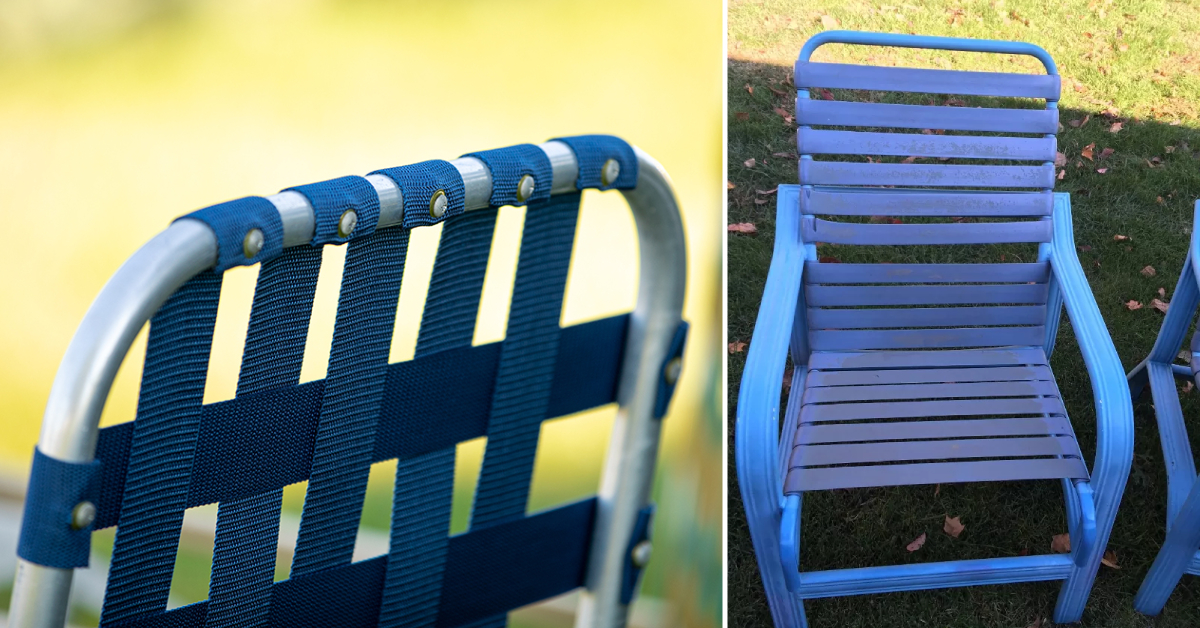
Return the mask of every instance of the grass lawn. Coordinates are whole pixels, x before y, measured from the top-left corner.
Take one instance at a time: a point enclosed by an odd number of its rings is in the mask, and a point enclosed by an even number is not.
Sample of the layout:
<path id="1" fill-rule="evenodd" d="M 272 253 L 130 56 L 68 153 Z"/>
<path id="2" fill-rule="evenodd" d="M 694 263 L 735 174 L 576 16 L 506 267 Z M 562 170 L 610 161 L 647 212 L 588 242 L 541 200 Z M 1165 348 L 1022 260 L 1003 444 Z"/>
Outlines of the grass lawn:
<path id="1" fill-rule="evenodd" d="M 796 182 L 795 127 L 774 110 L 792 113 L 795 91 L 788 80 L 796 54 L 807 37 L 827 28 L 1018 40 L 1040 44 L 1054 56 L 1063 79 L 1059 149 L 1068 159 L 1056 191 L 1071 192 L 1080 257 L 1126 371 L 1143 358 L 1152 346 L 1163 316 L 1149 305 L 1162 287 L 1169 303 L 1190 238 L 1193 202 L 1200 197 L 1200 70 L 1200 6 L 1181 2 L 1069 0 L 1053 4 L 1027 0 L 943 0 L 885 5 L 855 0 L 731 0 L 729 4 L 729 223 L 755 223 L 758 235 L 728 234 L 728 341 L 751 342 L 774 239 L 775 185 Z M 907 487 L 807 493 L 804 512 L 802 566 L 817 569 L 1048 553 L 1052 536 L 1066 531 L 1061 491 L 1056 481 Z M 1165 534 L 1166 479 L 1149 395 L 1135 403 L 1135 459 L 1110 544 L 1120 568 L 1102 567 L 1084 615 L 1083 626 L 1200 626 L 1200 578 L 1186 575 L 1161 616 L 1154 621 L 1134 613 L 1131 601 Z M 812 626 L 1029 626 L 1052 615 L 1059 584 L 1047 582 L 813 600 L 805 605 Z M 740 501 L 734 455 L 729 456 L 729 626 L 767 626 L 771 623 Z M 1091 461 L 1095 440 L 1092 391 L 1065 314 L 1052 364 L 1086 458 Z M 1003 57 L 830 46 L 821 49 L 814 60 L 972 69 L 1035 69 L 1036 64 Z M 729 355 L 729 416 L 734 418 L 745 351 Z M 879 254 L 823 244 L 819 254 L 848 262 L 884 259 Z M 1015 250 L 974 247 L 966 261 L 1023 260 Z M 967 530 L 956 540 L 941 530 L 946 515 L 960 517 Z M 1200 418 L 1200 392 L 1184 395 L 1184 415 Z M 889 261 L 919 261 L 920 250 L 896 250 Z M 924 532 L 929 540 L 919 552 L 908 553 L 904 546 Z M 1135 311 L 1124 306 L 1131 299 L 1146 305 Z M 1091 143 L 1093 161 L 1080 157 Z"/>

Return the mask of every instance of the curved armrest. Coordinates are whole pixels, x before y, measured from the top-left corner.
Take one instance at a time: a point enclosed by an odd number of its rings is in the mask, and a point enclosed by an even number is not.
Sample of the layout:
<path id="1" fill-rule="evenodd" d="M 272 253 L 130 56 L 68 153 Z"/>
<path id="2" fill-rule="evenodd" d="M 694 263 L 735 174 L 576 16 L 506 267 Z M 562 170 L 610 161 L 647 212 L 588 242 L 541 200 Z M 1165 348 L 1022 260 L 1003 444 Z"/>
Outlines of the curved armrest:
<path id="1" fill-rule="evenodd" d="M 1062 292 L 1067 311 L 1093 387 L 1097 426 L 1097 446 L 1092 472 L 1098 519 L 1111 521 L 1123 491 L 1131 464 L 1133 445 L 1133 415 L 1130 395 L 1120 360 L 1077 257 L 1072 227 L 1069 194 L 1055 193 L 1054 230 L 1050 259 L 1052 270 Z"/>
<path id="2" fill-rule="evenodd" d="M 1042 63 L 1049 75 L 1058 75 L 1056 65 L 1049 53 L 1039 46 L 1030 43 L 990 40 L 911 35 L 903 34 L 833 30 L 819 33 L 808 39 L 800 51 L 798 60 L 802 62 L 810 59 L 812 53 L 822 45 L 830 43 L 949 50 L 958 51 L 1026 55 L 1035 57 Z"/>

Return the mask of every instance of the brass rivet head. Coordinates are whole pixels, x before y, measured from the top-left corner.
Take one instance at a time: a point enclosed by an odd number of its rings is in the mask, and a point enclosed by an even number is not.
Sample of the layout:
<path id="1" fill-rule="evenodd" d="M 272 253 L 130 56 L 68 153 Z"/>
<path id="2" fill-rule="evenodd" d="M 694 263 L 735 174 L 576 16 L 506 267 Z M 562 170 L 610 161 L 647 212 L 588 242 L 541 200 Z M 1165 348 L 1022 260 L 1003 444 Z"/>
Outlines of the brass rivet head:
<path id="1" fill-rule="evenodd" d="M 680 357 L 675 357 L 666 363 L 664 370 L 664 376 L 668 384 L 674 385 L 678 380 L 681 373 L 682 365 L 682 361 Z"/>
<path id="2" fill-rule="evenodd" d="M 643 540 L 634 546 L 631 552 L 631 559 L 634 565 L 639 568 L 644 568 L 648 563 L 651 557 L 652 551 L 652 546 L 650 540 Z"/>
<path id="3" fill-rule="evenodd" d="M 244 255 L 248 260 L 258 255 L 262 250 L 264 245 L 264 236 L 262 230 L 255 228 L 247 232 L 243 241 L 243 251 Z"/>
<path id="4" fill-rule="evenodd" d="M 438 190 L 432 195 L 430 202 L 430 215 L 435 218 L 439 218 L 443 216 L 446 210 L 448 203 L 448 198 L 443 190 Z"/>
<path id="5" fill-rule="evenodd" d="M 604 164 L 601 170 L 601 181 L 604 186 L 611 186 L 616 180 L 620 173 L 620 163 L 615 159 L 609 159 Z"/>
<path id="6" fill-rule="evenodd" d="M 357 213 L 353 210 L 347 210 L 341 216 L 338 223 L 338 236 L 341 238 L 347 238 L 354 230 L 357 224 Z"/>
<path id="7" fill-rule="evenodd" d="M 89 501 L 82 501 L 74 507 L 72 511 L 71 522 L 71 527 L 78 530 L 86 528 L 94 522 L 97 514 L 96 505 Z"/>
<path id="8" fill-rule="evenodd" d="M 533 176 L 526 174 L 521 177 L 518 183 L 516 194 L 518 202 L 524 202 L 531 198 L 536 186 L 535 180 Z"/>

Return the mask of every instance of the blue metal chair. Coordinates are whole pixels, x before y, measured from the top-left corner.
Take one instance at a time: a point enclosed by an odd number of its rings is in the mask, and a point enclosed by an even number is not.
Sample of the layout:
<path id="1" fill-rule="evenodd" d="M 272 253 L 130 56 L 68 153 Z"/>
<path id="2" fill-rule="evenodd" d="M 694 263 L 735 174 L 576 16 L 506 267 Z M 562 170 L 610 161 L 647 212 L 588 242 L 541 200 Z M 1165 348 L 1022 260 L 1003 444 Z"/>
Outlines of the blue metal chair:
<path id="1" fill-rule="evenodd" d="M 834 31 L 816 35 L 803 46 L 795 68 L 800 185 L 779 186 L 775 248 L 740 389 L 736 431 L 737 466 L 743 501 L 767 597 L 777 626 L 806 626 L 802 601 L 809 598 L 1040 580 L 1064 580 L 1054 621 L 1079 621 L 1102 556 L 1132 460 L 1132 411 L 1119 360 L 1074 251 L 1069 195 L 1053 193 L 1059 81 L 1053 61 L 1041 47 L 1020 43 Z M 801 496 L 808 491 L 862 487 L 1057 478 L 1064 491 L 1073 553 L 801 572 Z M 1029 55 L 1043 62 L 1047 75 L 915 69 L 810 62 L 812 51 L 827 42 Z M 861 246 L 1036 244 L 1036 263 L 847 264 L 818 261 L 816 242 Z M 1098 439 L 1096 459 L 1089 475 L 1048 363 L 1064 304 L 1069 314 L 1095 391 Z M 810 87 L 1044 99 L 1045 108 L 963 107 L 840 101 L 810 96 Z M 795 370 L 780 431 L 780 395 L 789 351 Z M 964 163 L 913 163 L 908 157 L 955 159 Z M 980 132 L 976 134 L 918 134 L 915 129 Z M 926 246 L 940 261 L 956 251 Z M 855 156 L 837 161 L 816 159 L 828 155 Z M 872 249 L 873 259 L 883 259 L 887 249 Z M 866 221 L 871 216 L 902 218 Z"/>
<path id="2" fill-rule="evenodd" d="M 1156 615 L 1161 611 L 1184 573 L 1200 575 L 1200 509 L 1200 486 L 1175 382 L 1175 377 L 1195 381 L 1200 371 L 1200 334 L 1193 336 L 1190 345 L 1190 367 L 1174 363 L 1200 303 L 1200 250 L 1194 226 L 1200 225 L 1200 202 L 1196 202 L 1193 231 L 1186 260 L 1157 339 L 1148 357 L 1127 375 L 1133 399 L 1139 398 L 1148 384 L 1151 391 L 1168 478 L 1167 533 L 1165 540 L 1135 598 L 1134 607 L 1143 614 Z"/>
<path id="3" fill-rule="evenodd" d="M 87 567 L 92 530 L 117 526 L 101 626 L 504 626 L 509 610 L 583 587 L 576 625 L 621 627 L 650 550 L 650 492 L 662 421 L 679 375 L 687 325 L 680 320 L 685 284 L 685 246 L 678 208 L 667 175 L 652 158 L 615 137 L 579 136 L 376 171 L 216 205 L 182 217 L 138 251 L 102 290 L 71 342 L 52 388 L 30 478 L 9 627 L 62 626 L 74 568 Z M 562 328 L 559 322 L 583 189 L 620 189 L 631 206 L 639 234 L 640 284 L 636 308 L 629 314 Z M 527 516 L 529 490 L 541 421 L 614 402 L 620 405 L 601 485 L 595 497 Z M 261 264 L 235 399 L 203 405 L 206 373 L 223 272 L 236 265 Z M 499 205 L 528 205 L 505 341 L 472 347 L 473 332 Z M 388 356 L 410 229 L 445 222 L 413 360 L 389 364 Z M 167 600 L 185 508 L 219 503 L 209 600 L 167 611 Z M 327 378 L 297 385 L 323 245 L 348 243 Z M 371 463 L 398 458 L 388 554 L 351 562 Z M 148 319 L 150 327 L 136 420 L 104 429 L 97 426 L 113 378 L 135 335 Z M 456 443 L 483 436 L 488 438 L 468 532 L 449 536 Z M 304 480 L 309 482 L 289 579 L 273 583 L 282 487 Z"/>

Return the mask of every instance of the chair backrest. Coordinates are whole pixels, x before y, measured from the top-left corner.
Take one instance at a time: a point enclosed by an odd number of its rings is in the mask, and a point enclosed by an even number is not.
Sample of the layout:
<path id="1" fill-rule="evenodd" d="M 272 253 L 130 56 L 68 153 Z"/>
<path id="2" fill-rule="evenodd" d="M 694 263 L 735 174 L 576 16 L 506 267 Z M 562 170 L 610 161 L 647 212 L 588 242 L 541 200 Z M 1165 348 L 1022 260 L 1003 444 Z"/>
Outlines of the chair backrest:
<path id="1" fill-rule="evenodd" d="M 801 236 L 805 242 L 844 245 L 969 245 L 1043 243 L 1051 241 L 1059 81 L 1054 64 L 1041 48 L 1021 43 L 832 31 L 816 35 L 804 45 L 795 67 L 797 138 L 799 161 Z M 996 259 L 974 264 L 839 264 L 808 261 L 805 272 L 811 350 L 930 348 L 1042 344 L 1049 266 L 1036 252 L 1022 259 Z M 811 62 L 809 57 L 818 46 L 839 43 L 1032 55 L 1044 63 L 1046 75 L 908 68 Z M 922 262 L 952 261 L 964 248 L 921 249 Z M 990 98 L 983 107 L 971 107 L 950 95 Z M 886 249 L 861 254 L 872 261 L 892 261 Z"/>
<path id="2" fill-rule="evenodd" d="M 580 136 L 465 155 L 454 162 L 434 161 L 291 188 L 269 198 L 251 197 L 206 208 L 182 218 L 129 262 L 130 273 L 171 277 L 153 307 L 136 420 L 95 431 L 98 414 L 83 422 L 82 435 L 56 424 L 64 372 L 90 368 L 69 363 L 77 351 L 69 350 L 56 382 L 32 472 L 19 553 L 27 576 L 14 593 L 13 626 L 34 625 L 65 612 L 65 596 L 45 593 L 47 578 L 87 564 L 91 530 L 117 526 L 101 624 L 128 626 L 425 626 L 504 625 L 507 611 L 587 585 L 589 621 L 608 626 L 622 622 L 647 554 L 631 550 L 649 538 L 649 489 L 661 419 L 677 381 L 687 325 L 680 321 L 684 278 L 682 229 L 669 185 L 654 161 L 613 136 Z M 633 313 L 561 328 L 559 323 L 581 196 L 583 188 L 623 190 L 634 211 L 641 239 L 643 292 Z M 615 402 L 622 406 L 600 496 L 529 515 L 525 514 L 542 421 Z M 204 405 L 203 395 L 223 273 L 227 268 L 261 262 L 235 399 Z M 501 205 L 528 205 L 504 341 L 471 346 L 497 214 Z M 410 229 L 444 222 L 413 360 L 389 364 L 388 358 Z M 209 600 L 166 611 L 185 509 L 219 503 Z M 324 244 L 348 243 L 326 379 L 298 384 Z M 352 563 L 370 464 L 397 458 L 389 553 Z M 487 442 L 468 532 L 449 536 L 456 444 L 486 435 Z M 289 579 L 273 583 L 283 486 L 307 480 L 308 486 Z M 103 293 L 92 310 L 113 310 Z M 97 392 L 103 404 L 111 374 Z M 108 348 L 123 357 L 128 342 Z M 132 314 L 122 324 L 141 327 Z"/>

